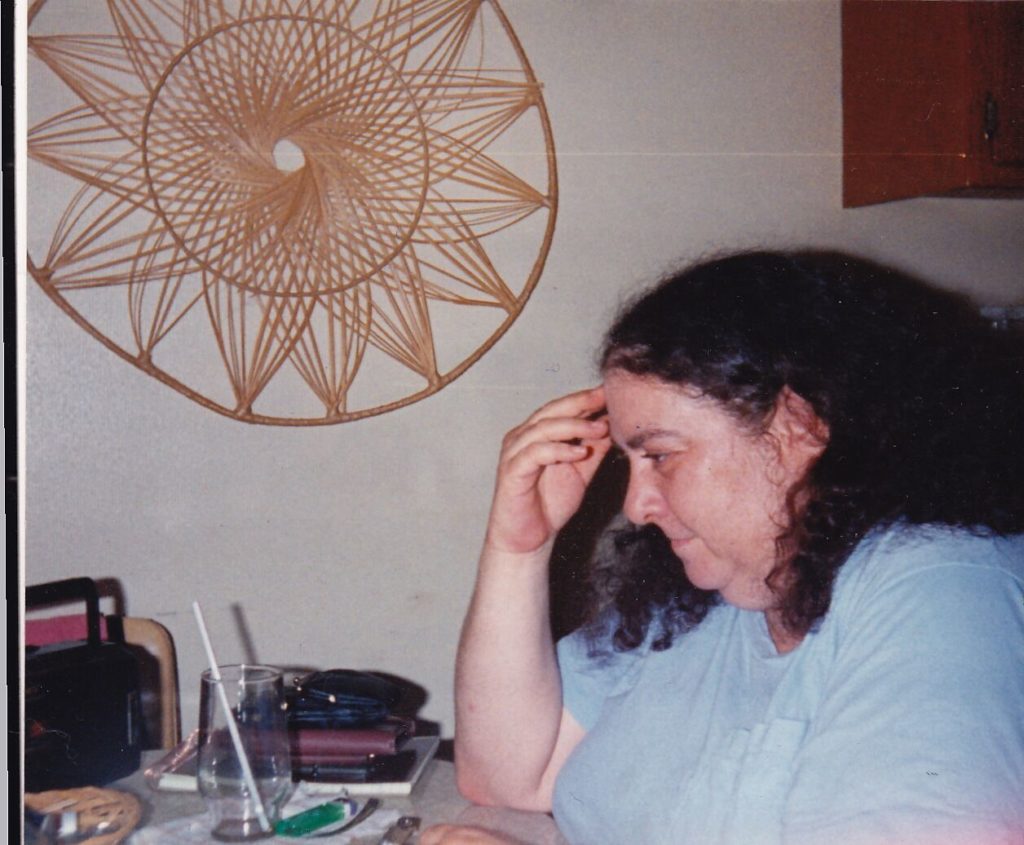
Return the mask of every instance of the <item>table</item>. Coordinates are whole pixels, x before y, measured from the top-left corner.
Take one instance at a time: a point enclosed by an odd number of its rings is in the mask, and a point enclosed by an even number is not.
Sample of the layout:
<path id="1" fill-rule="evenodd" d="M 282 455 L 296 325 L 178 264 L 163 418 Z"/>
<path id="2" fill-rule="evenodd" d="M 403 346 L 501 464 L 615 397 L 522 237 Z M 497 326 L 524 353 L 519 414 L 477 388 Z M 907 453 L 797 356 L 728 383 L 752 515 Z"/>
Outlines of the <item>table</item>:
<path id="1" fill-rule="evenodd" d="M 474 825 L 513 836 L 527 845 L 568 845 L 548 814 L 477 806 L 470 803 L 457 792 L 453 763 L 435 759 L 430 762 L 410 796 L 387 796 L 382 799 L 382 807 L 393 809 L 404 815 L 416 815 L 422 819 L 421 829 L 440 822 Z M 165 752 L 144 752 L 140 770 L 126 778 L 111 784 L 110 788 L 132 792 L 144 805 L 143 826 L 153 826 L 204 812 L 204 803 L 197 793 L 152 790 L 145 782 L 143 771 Z M 356 840 L 359 845 L 376 845 L 376 838 Z M 330 844 L 330 838 L 321 841 Z"/>

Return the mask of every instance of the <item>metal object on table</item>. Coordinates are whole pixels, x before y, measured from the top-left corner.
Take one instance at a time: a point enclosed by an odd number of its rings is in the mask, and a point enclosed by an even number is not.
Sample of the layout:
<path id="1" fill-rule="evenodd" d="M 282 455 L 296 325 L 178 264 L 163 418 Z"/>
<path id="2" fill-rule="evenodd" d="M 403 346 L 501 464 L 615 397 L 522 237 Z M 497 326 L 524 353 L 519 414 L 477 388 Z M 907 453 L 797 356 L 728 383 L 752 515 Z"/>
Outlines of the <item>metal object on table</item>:
<path id="1" fill-rule="evenodd" d="M 412 837 L 418 830 L 420 823 L 420 818 L 415 816 L 402 816 L 390 827 L 378 844 L 379 845 L 402 845 L 410 841 Z"/>

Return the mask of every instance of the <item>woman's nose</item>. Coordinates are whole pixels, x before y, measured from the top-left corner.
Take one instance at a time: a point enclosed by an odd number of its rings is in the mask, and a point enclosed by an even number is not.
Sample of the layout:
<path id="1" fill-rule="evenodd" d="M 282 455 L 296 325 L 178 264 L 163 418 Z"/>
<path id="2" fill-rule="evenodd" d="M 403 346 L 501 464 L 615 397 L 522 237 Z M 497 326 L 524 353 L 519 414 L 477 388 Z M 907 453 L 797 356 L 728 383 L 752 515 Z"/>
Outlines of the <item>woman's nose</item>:
<path id="1" fill-rule="evenodd" d="M 639 525 L 655 522 L 662 509 L 663 501 L 660 491 L 655 484 L 645 477 L 643 472 L 631 467 L 627 489 L 623 507 L 624 515 L 633 523 Z"/>

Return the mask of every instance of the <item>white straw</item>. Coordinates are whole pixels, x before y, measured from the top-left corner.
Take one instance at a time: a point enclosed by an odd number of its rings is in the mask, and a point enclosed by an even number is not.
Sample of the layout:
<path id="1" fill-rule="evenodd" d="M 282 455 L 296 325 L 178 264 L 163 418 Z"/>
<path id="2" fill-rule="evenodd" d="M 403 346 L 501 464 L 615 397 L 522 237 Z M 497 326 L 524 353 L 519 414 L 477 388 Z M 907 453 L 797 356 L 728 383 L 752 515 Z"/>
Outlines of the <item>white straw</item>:
<path id="1" fill-rule="evenodd" d="M 265 812 L 261 796 L 257 788 L 247 755 L 241 741 L 234 715 L 229 702 L 199 603 L 195 600 L 192 605 L 193 610 L 210 665 L 211 676 L 214 680 L 225 715 L 228 729 L 241 765 L 246 785 L 255 802 L 258 820 L 263 832 L 269 831 L 271 826 Z"/>

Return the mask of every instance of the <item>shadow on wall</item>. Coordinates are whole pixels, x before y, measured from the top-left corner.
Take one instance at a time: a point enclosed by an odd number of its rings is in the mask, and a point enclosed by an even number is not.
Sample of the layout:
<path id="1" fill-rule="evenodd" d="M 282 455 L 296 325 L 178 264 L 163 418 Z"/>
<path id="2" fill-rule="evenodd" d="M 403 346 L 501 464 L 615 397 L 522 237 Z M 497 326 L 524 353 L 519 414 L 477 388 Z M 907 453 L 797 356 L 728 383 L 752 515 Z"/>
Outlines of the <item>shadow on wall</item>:
<path id="1" fill-rule="evenodd" d="M 550 579 L 552 630 L 556 639 L 572 631 L 583 622 L 586 605 L 588 568 L 593 558 L 597 540 L 614 516 L 620 512 L 628 481 L 628 463 L 618 450 L 612 449 L 602 463 L 589 487 L 579 510 L 558 535 L 553 549 Z"/>

